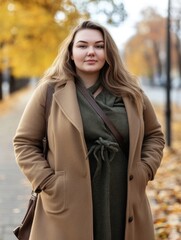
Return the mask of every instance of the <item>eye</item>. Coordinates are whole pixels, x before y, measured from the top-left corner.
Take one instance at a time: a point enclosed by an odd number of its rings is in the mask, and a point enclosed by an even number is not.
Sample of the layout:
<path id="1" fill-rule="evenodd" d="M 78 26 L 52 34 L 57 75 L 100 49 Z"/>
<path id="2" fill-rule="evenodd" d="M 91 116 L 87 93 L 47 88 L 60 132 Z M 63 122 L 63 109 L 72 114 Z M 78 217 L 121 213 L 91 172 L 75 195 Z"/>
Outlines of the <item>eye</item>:
<path id="1" fill-rule="evenodd" d="M 79 45 L 76 47 L 84 49 L 88 46 L 84 45 Z"/>
<path id="2" fill-rule="evenodd" d="M 104 45 L 96 45 L 96 48 L 100 49 L 104 49 Z"/>

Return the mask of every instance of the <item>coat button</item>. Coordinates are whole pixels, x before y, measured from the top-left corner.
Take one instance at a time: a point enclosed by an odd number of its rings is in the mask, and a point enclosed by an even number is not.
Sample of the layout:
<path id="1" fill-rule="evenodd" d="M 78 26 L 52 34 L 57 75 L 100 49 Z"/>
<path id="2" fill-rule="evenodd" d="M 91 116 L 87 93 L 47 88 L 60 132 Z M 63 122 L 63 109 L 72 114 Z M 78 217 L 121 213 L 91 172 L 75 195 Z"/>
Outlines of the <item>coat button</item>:
<path id="1" fill-rule="evenodd" d="M 128 218 L 128 221 L 130 224 L 133 220 L 133 216 L 131 216 Z"/>
<path id="2" fill-rule="evenodd" d="M 130 181 L 133 180 L 134 176 L 132 175 L 130 175 L 129 178 Z"/>

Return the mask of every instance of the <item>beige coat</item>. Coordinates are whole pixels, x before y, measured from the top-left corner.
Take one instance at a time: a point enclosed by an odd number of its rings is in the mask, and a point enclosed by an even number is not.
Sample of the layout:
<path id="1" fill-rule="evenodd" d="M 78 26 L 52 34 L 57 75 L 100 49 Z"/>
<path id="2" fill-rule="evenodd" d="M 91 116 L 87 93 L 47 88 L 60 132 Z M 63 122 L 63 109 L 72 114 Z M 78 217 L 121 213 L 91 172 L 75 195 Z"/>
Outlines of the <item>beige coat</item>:
<path id="1" fill-rule="evenodd" d="M 81 117 L 76 95 L 75 85 L 73 81 L 67 81 L 67 83 L 63 82 L 56 86 L 52 102 L 51 111 L 48 124 L 48 135 L 49 143 L 48 162 L 43 158 L 41 147 L 41 140 L 43 137 L 45 129 L 45 121 L 44 110 L 47 86 L 44 84 L 38 87 L 33 95 L 26 108 L 19 124 L 14 140 L 14 146 L 17 161 L 20 167 L 31 183 L 34 190 L 40 186 L 45 189 L 39 194 L 30 240 L 93 240 L 93 223 L 92 206 L 91 185 L 89 171 L 89 162 L 86 157 L 87 151 L 83 133 L 83 129 Z M 126 233 L 125 240 L 153 240 L 154 236 L 153 223 L 149 205 L 145 191 L 149 176 L 153 178 L 160 164 L 164 142 L 163 134 L 152 107 L 146 96 L 145 98 L 145 107 L 143 117 L 139 118 L 134 106 L 128 98 L 123 98 L 126 108 L 128 116 L 130 140 L 129 162 L 128 169 L 128 189 L 126 219 Z"/>

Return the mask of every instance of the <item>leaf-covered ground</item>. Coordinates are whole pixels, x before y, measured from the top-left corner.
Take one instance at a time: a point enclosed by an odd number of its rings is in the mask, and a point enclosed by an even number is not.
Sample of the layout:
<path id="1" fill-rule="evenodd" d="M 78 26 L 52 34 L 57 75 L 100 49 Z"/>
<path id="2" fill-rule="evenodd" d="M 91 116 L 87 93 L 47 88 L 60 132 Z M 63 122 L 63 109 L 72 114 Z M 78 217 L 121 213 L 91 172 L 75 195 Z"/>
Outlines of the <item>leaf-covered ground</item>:
<path id="1" fill-rule="evenodd" d="M 172 109 L 172 118 L 171 131 L 172 135 L 171 142 L 171 148 L 166 147 L 164 151 L 164 156 L 160 168 L 159 168 L 154 181 L 149 183 L 147 190 L 147 192 L 150 202 L 152 210 L 154 221 L 156 233 L 156 240 L 162 240 L 160 239 L 171 240 L 181 240 L 181 107 L 175 106 Z M 164 109 L 160 107 L 156 107 L 156 111 L 161 123 L 165 132 L 165 113 Z"/>

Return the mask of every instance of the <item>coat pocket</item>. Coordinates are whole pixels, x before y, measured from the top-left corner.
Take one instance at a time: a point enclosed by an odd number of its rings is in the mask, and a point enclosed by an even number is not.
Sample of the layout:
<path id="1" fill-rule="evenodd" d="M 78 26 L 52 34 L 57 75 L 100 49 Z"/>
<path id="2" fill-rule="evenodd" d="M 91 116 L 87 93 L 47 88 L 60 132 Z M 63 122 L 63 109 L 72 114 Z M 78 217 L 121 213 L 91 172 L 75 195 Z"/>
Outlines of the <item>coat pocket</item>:
<path id="1" fill-rule="evenodd" d="M 142 199 L 145 194 L 145 192 L 148 181 L 147 173 L 145 168 L 144 167 L 143 163 L 141 161 L 137 163 L 135 168 L 134 169 L 133 173 L 134 177 L 133 181 L 134 185 L 135 196 L 138 196 L 138 198 Z"/>
<path id="2" fill-rule="evenodd" d="M 66 202 L 66 175 L 64 171 L 56 171 L 55 174 L 48 182 L 45 189 L 41 192 L 41 196 L 44 210 L 48 213 L 51 214 L 57 214 L 61 213 L 67 209 Z"/>
<path id="3" fill-rule="evenodd" d="M 148 172 L 144 163 L 143 162 L 139 162 L 138 166 L 139 170 L 140 184 L 141 186 L 142 184 L 144 189 L 145 189 L 147 185 L 149 180 L 148 176 Z"/>

